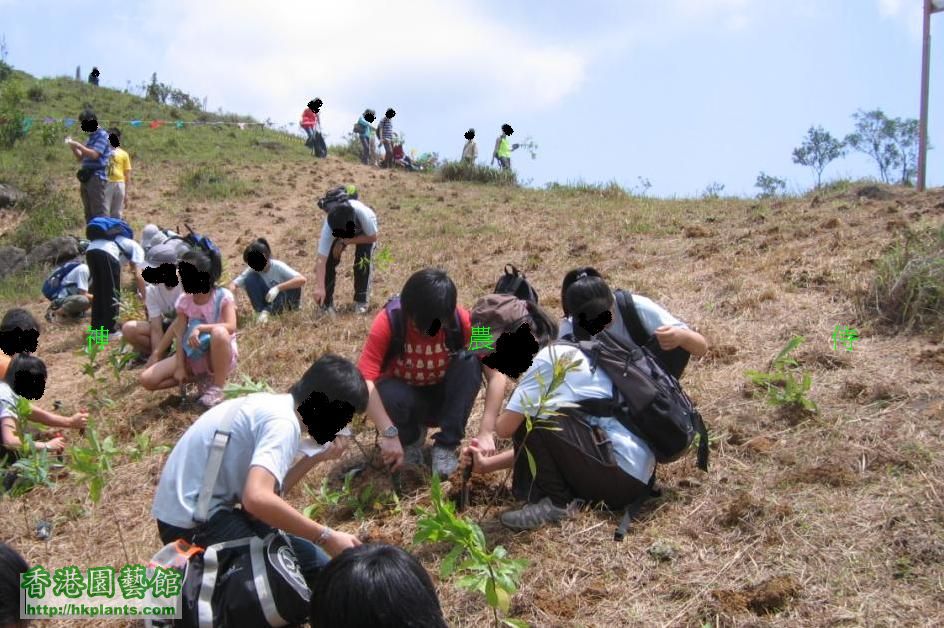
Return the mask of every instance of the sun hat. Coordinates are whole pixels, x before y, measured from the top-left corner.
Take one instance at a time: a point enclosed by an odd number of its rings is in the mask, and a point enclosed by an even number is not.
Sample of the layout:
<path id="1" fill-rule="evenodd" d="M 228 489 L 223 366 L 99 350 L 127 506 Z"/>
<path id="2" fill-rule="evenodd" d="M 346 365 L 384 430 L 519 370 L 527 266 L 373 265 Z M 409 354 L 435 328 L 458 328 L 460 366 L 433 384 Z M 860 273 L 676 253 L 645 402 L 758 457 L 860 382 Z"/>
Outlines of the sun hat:
<path id="1" fill-rule="evenodd" d="M 489 348 L 482 347 L 473 353 L 495 351 L 495 345 L 499 337 L 506 331 L 513 331 L 518 325 L 529 317 L 527 302 L 509 294 L 489 294 L 479 299 L 470 310 L 471 326 L 476 327 L 488 327 L 488 335 L 491 340 Z"/>

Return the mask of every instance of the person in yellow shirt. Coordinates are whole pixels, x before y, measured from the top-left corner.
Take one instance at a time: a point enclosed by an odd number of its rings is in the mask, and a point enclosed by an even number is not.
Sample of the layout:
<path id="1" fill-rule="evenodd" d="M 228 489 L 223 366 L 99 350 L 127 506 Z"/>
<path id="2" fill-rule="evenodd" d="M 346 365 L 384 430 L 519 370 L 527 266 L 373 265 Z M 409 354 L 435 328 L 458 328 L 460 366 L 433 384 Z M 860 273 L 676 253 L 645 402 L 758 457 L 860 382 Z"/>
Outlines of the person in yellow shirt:
<path id="1" fill-rule="evenodd" d="M 105 204 L 109 216 L 121 219 L 123 209 L 129 207 L 129 192 L 131 173 L 132 168 L 129 154 L 120 147 L 121 131 L 113 127 L 109 132 L 109 140 L 114 149 L 109 163 L 107 180 L 105 190 Z"/>

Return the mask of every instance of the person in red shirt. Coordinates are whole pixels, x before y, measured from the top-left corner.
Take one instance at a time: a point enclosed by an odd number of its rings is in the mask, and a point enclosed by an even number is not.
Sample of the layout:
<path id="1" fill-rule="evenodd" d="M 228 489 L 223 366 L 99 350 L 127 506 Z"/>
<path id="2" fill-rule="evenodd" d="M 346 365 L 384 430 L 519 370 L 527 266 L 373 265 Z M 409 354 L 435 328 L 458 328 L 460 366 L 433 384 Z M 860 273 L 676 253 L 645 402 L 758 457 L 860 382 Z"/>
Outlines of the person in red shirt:
<path id="1" fill-rule="evenodd" d="M 484 374 L 487 381 L 484 410 L 478 437 L 479 447 L 494 454 L 494 427 L 504 396 L 507 377 L 498 371 L 483 365 L 478 357 L 467 351 L 472 336 L 469 311 L 457 305 L 457 288 L 443 269 L 428 268 L 415 272 L 406 282 L 399 298 L 399 320 L 404 327 L 402 350 L 394 346 L 394 332 L 387 306 L 376 315 L 357 366 L 367 383 L 369 394 L 367 414 L 381 433 L 381 448 L 384 462 L 396 471 L 403 463 L 420 465 L 428 426 L 440 427 L 431 454 L 433 472 L 442 477 L 449 477 L 459 465 L 456 450 L 465 434 L 465 429 Z"/>
<path id="2" fill-rule="evenodd" d="M 319 112 L 322 102 L 319 98 L 309 102 L 306 108 L 303 112 L 300 124 L 306 134 L 307 138 L 306 145 L 310 145 L 313 156 L 315 153 L 315 149 L 316 133 L 320 133 L 321 129 Z"/>

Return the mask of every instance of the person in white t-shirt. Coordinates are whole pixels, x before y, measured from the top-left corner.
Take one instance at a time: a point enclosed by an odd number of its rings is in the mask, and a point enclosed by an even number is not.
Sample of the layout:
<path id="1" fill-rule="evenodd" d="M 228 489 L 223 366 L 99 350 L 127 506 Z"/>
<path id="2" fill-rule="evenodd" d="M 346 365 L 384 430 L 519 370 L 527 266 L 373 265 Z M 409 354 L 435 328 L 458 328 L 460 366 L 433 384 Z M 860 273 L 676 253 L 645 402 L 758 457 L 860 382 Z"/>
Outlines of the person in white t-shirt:
<path id="1" fill-rule="evenodd" d="M 368 395 L 365 381 L 351 361 L 330 353 L 316 360 L 286 394 L 258 393 L 226 401 L 205 412 L 183 434 L 168 457 L 160 477 L 152 508 L 161 540 L 166 544 L 180 538 L 203 547 L 216 543 L 251 536 L 263 537 L 275 528 L 286 532 L 297 555 L 301 572 L 310 583 L 327 560 L 325 552 L 332 557 L 361 543 L 355 536 L 329 528 L 302 515 L 283 498 L 316 463 L 337 458 L 348 444 L 343 429 L 355 414 L 366 410 Z M 224 421 L 229 422 L 230 437 L 203 524 L 194 521 L 196 506 L 214 436 Z"/>
<path id="2" fill-rule="evenodd" d="M 249 267 L 231 282 L 229 288 L 235 295 L 237 286 L 244 288 L 249 296 L 253 309 L 257 312 L 257 321 L 264 324 L 267 320 L 270 314 L 279 314 L 284 309 L 296 309 L 300 306 L 301 289 L 307 281 L 305 277 L 283 262 L 272 258 L 270 245 L 265 238 L 257 238 L 244 249 L 243 258 Z"/>
<path id="3" fill-rule="evenodd" d="M 175 303 L 184 290 L 175 271 L 180 256 L 190 248 L 179 239 L 155 245 L 148 250 L 142 276 L 148 284 L 145 293 L 146 321 L 127 321 L 122 326 L 123 337 L 140 355 L 147 356 L 146 368 L 160 361 L 167 354 L 177 333 Z"/>
<path id="4" fill-rule="evenodd" d="M 332 209 L 328 214 L 323 225 L 318 245 L 314 297 L 325 313 L 335 314 L 334 298 L 336 271 L 343 249 L 350 244 L 356 245 L 353 265 L 354 283 L 354 309 L 357 314 L 367 314 L 369 307 L 370 282 L 372 269 L 372 254 L 378 235 L 378 223 L 376 213 L 369 207 L 358 200 L 352 198 Z"/>
<path id="5" fill-rule="evenodd" d="M 136 241 L 118 235 L 114 240 L 96 239 L 91 241 L 86 252 L 86 258 L 90 273 L 91 283 L 92 299 L 91 328 L 96 329 L 103 327 L 111 334 L 111 339 L 121 339 L 121 334 L 117 326 L 121 293 L 121 266 L 126 263 L 136 279 L 138 299 L 144 300 L 146 284 L 140 272 L 140 267 L 144 262 L 144 250 Z"/>

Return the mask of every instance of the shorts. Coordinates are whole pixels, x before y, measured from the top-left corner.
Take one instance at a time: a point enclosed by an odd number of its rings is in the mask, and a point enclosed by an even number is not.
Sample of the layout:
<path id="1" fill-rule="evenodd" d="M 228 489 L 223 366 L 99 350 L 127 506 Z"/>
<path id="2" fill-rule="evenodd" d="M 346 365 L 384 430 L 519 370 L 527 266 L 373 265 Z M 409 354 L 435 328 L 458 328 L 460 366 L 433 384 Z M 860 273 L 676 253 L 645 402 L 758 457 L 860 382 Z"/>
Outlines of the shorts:
<path id="1" fill-rule="evenodd" d="M 213 375 L 210 364 L 209 353 L 206 353 L 200 357 L 195 359 L 186 358 L 186 363 L 193 374 L 198 376 L 206 374 Z M 226 374 L 227 378 L 235 369 L 238 357 L 235 336 L 230 338 L 231 356 L 231 360 Z"/>

